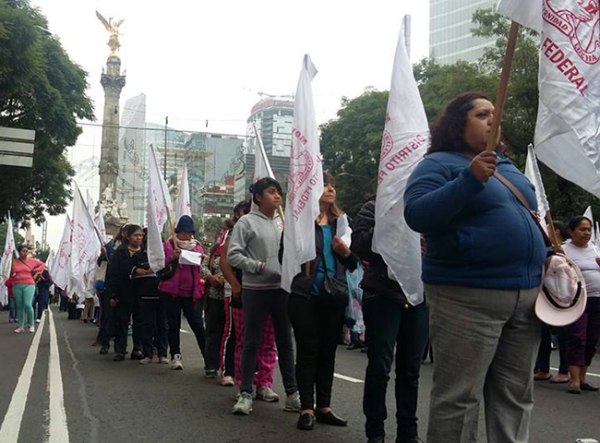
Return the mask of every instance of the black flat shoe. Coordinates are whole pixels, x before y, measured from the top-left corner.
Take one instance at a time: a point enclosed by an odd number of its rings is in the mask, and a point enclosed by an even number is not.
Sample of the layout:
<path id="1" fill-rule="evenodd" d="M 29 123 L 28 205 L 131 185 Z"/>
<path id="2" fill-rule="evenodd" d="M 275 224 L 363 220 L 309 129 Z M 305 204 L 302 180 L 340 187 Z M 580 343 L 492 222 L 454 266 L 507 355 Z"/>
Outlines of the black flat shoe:
<path id="1" fill-rule="evenodd" d="M 595 386 L 588 383 L 582 383 L 580 386 L 581 390 L 583 391 L 587 391 L 594 392 L 599 391 L 599 388 Z"/>
<path id="2" fill-rule="evenodd" d="M 141 360 L 144 358 L 144 354 L 140 351 L 138 350 L 134 350 L 136 351 L 132 351 L 131 356 L 131 360 Z"/>
<path id="3" fill-rule="evenodd" d="M 99 352 L 101 355 L 105 355 L 108 354 L 109 348 L 105 347 L 102 347 Z"/>
<path id="4" fill-rule="evenodd" d="M 300 414 L 297 424 L 297 428 L 301 430 L 313 430 L 315 421 L 315 417 L 313 414 L 305 413 L 304 414 Z"/>
<path id="5" fill-rule="evenodd" d="M 322 423 L 327 424 L 334 426 L 338 426 L 343 427 L 347 426 L 348 422 L 344 419 L 338 416 L 332 411 L 324 413 L 317 409 L 315 413 L 316 420 Z"/>
<path id="6" fill-rule="evenodd" d="M 113 359 L 113 361 L 117 362 L 126 360 L 125 359 L 125 355 L 123 354 L 117 354 Z"/>

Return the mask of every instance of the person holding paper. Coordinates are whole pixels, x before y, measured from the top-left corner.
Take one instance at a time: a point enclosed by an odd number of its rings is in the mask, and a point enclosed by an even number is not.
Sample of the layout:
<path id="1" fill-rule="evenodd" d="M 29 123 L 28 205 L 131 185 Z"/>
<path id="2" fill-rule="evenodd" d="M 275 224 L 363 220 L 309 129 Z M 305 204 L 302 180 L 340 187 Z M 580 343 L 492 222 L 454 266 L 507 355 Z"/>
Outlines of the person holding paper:
<path id="1" fill-rule="evenodd" d="M 427 443 L 478 442 L 479 411 L 483 400 L 485 408 L 487 437 L 489 442 L 527 443 L 533 406 L 533 374 L 540 337 L 540 323 L 535 314 L 535 303 L 540 289 L 543 265 L 548 253 L 543 237 L 531 213 L 495 175 L 499 173 L 524 196 L 532 210 L 538 210 L 534 186 L 503 154 L 485 150 L 492 131 L 494 106 L 485 95 L 470 92 L 459 95 L 448 104 L 432 131 L 431 145 L 427 154 L 410 176 L 405 194 L 405 217 L 409 227 L 425 236 L 426 251 L 422 259 L 422 274 L 430 318 L 430 334 L 434 358 L 434 370 Z"/>
<path id="2" fill-rule="evenodd" d="M 167 316 L 169 328 L 168 333 L 168 339 L 171 356 L 171 370 L 183 370 L 180 346 L 180 338 L 181 316 L 183 312 L 194 334 L 201 352 L 204 357 L 205 345 L 205 334 L 201 299 L 203 295 L 200 266 L 188 264 L 183 264 L 179 261 L 183 251 L 203 255 L 203 249 L 199 242 L 193 237 L 195 232 L 194 224 L 191 217 L 184 215 L 179 220 L 175 228 L 176 238 L 170 238 L 164 242 L 165 263 L 167 267 L 174 260 L 178 261 L 174 275 L 169 279 L 159 282 L 159 291 L 166 294 Z"/>
<path id="3" fill-rule="evenodd" d="M 354 271 L 358 264 L 358 256 L 351 251 L 346 243 L 338 237 L 338 222 L 343 215 L 335 202 L 337 196 L 333 177 L 327 173 L 323 173 L 324 191 L 319 201 L 320 213 L 315 222 L 315 233 L 316 259 L 310 263 L 310 275 L 306 275 L 303 269 L 298 269 L 298 275 L 294 278 L 289 303 L 289 313 L 294 332 L 296 344 L 296 373 L 302 409 L 296 426 L 302 430 L 312 430 L 316 420 L 322 423 L 337 426 L 347 426 L 347 421 L 334 413 L 331 408 L 331 399 L 336 353 L 339 336 L 345 320 L 345 309 L 349 300 L 345 273 L 347 269 Z M 326 290 L 325 279 L 334 279 L 342 284 L 346 291 L 345 298 L 336 299 Z M 282 246 L 280 254 L 285 254 Z M 346 226 L 348 235 L 351 231 Z"/>
<path id="4" fill-rule="evenodd" d="M 243 273 L 242 294 L 245 327 L 243 351 L 241 364 L 242 380 L 239 399 L 233 409 L 233 414 L 248 415 L 252 410 L 252 397 L 254 377 L 257 361 L 257 355 L 261 340 L 266 317 L 270 312 L 274 327 L 280 368 L 287 398 L 285 404 L 285 411 L 299 411 L 300 403 L 294 368 L 293 341 L 291 327 L 288 314 L 288 295 L 281 287 L 281 266 L 278 259 L 281 232 L 273 219 L 276 210 L 280 207 L 282 199 L 281 185 L 274 179 L 267 177 L 258 180 L 251 188 L 254 203 L 258 206 L 258 210 L 253 210 L 238 221 L 233 230 L 230 241 L 227 260 L 231 266 L 241 269 Z"/>

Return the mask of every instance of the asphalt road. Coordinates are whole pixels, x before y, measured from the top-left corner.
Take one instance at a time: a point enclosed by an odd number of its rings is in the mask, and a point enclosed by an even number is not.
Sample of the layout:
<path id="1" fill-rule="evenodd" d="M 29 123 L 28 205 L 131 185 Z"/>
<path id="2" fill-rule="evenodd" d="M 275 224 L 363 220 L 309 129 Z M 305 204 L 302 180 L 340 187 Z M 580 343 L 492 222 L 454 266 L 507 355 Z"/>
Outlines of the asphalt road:
<path id="1" fill-rule="evenodd" d="M 58 443 L 149 442 L 181 443 L 196 442 L 340 442 L 349 443 L 366 441 L 363 430 L 362 393 L 366 356 L 357 351 L 349 351 L 340 346 L 338 350 L 336 373 L 344 378 L 335 378 L 333 406 L 337 413 L 350 421 L 348 428 L 333 428 L 318 424 L 312 433 L 295 429 L 297 414 L 283 412 L 283 403 L 270 404 L 254 401 L 254 413 L 247 417 L 232 416 L 231 409 L 235 401 L 236 389 L 219 386 L 216 380 L 204 379 L 203 364 L 193 336 L 182 332 L 183 371 L 172 371 L 165 365 L 154 364 L 142 367 L 137 361 L 112 362 L 112 354 L 104 356 L 98 354 L 98 348 L 90 346 L 96 335 L 96 326 L 69 319 L 54 307 L 36 333 L 12 334 L 13 325 L 8 323 L 8 312 L 0 312 L 0 443 L 28 443 L 49 441 Z M 579 438 L 594 438 L 600 440 L 600 393 L 587 393 L 577 396 L 567 394 L 565 386 L 536 381 L 536 403 L 531 431 L 531 443 L 570 443 Z M 419 411 L 421 435 L 425 435 L 429 392 L 431 384 L 431 365 L 423 365 Z M 388 397 L 389 418 L 387 429 L 389 437 L 395 436 L 393 389 Z M 589 372 L 596 374 L 589 379 L 600 385 L 600 355 Z M 283 396 L 281 381 L 277 374 L 275 390 Z M 486 442 L 481 419 L 480 442 Z M 553 368 L 556 363 L 556 351 L 553 356 Z M 51 331 L 55 331 L 55 340 L 51 336 Z"/>

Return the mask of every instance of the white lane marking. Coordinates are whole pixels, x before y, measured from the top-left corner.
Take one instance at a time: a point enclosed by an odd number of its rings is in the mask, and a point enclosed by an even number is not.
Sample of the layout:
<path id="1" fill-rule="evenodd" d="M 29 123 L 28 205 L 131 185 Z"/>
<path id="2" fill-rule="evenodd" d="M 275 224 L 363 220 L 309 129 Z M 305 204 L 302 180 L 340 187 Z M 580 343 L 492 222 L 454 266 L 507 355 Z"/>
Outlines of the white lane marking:
<path id="1" fill-rule="evenodd" d="M 64 400 L 64 394 L 57 337 L 55 322 L 54 321 L 52 311 L 48 310 L 50 337 L 50 344 L 49 375 L 48 373 L 50 394 L 49 405 L 50 410 L 49 423 L 49 443 L 69 443 L 69 435 Z"/>
<path id="2" fill-rule="evenodd" d="M 26 360 L 14 391 L 7 411 L 0 429 L 0 442 L 17 442 L 24 413 L 33 373 L 46 316 L 43 316 L 41 321 L 38 325 L 37 332 L 32 341 Z"/>
<path id="3" fill-rule="evenodd" d="M 362 380 L 347 376 L 336 373 L 334 373 L 334 377 L 339 379 L 354 383 L 364 383 L 364 381 Z"/>
<path id="4" fill-rule="evenodd" d="M 591 376 L 596 377 L 600 377 L 600 374 L 597 374 L 588 372 L 588 373 L 585 374 Z M 557 371 L 560 369 L 551 367 L 550 369 L 553 370 Z"/>
<path id="5" fill-rule="evenodd" d="M 191 334 L 191 332 L 183 329 L 180 329 L 180 331 L 186 334 Z"/>

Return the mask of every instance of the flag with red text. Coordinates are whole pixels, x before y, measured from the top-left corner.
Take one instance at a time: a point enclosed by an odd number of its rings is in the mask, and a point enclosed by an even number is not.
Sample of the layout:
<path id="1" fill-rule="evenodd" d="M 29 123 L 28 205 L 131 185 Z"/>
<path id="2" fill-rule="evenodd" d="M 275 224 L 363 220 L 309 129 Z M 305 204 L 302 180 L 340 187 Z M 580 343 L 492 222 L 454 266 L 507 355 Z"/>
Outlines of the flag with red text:
<path id="1" fill-rule="evenodd" d="M 190 195 L 188 179 L 188 174 L 187 167 L 184 165 L 179 191 L 177 202 L 177 207 L 176 216 L 174 221 L 175 225 L 183 215 L 192 216 Z"/>

